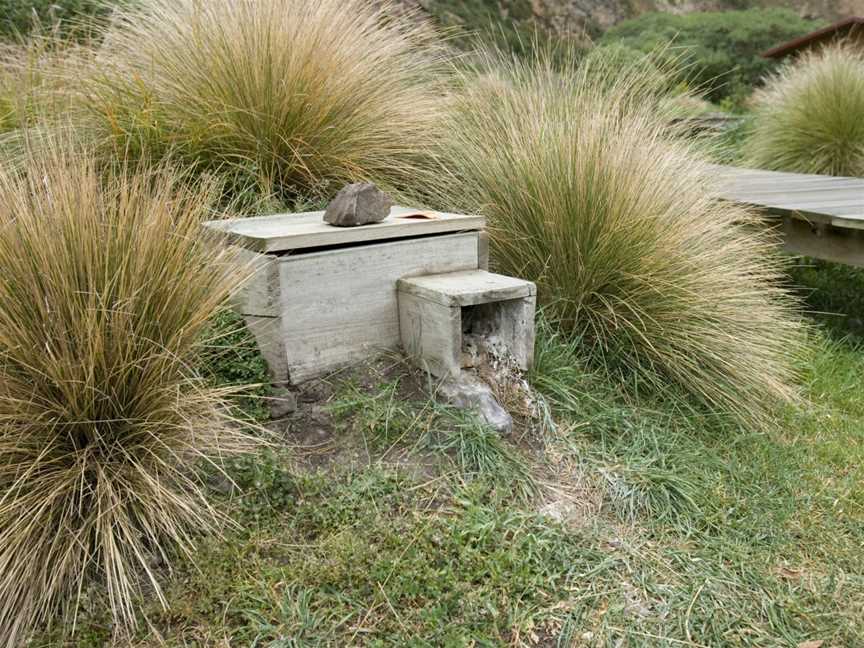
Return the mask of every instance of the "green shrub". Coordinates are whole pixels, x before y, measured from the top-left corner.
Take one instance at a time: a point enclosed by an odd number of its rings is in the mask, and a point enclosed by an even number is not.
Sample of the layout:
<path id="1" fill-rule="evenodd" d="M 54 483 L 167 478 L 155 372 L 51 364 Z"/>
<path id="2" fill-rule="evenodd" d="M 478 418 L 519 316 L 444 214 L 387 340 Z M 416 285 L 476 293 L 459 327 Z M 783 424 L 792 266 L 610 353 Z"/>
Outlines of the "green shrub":
<path id="1" fill-rule="evenodd" d="M 712 139 L 713 149 L 713 157 L 717 163 L 735 166 L 744 166 L 744 148 L 751 133 L 753 120 L 751 114 L 740 115 L 738 120 L 729 125 Z"/>
<path id="2" fill-rule="evenodd" d="M 500 47 L 521 56 L 529 55 L 538 48 L 553 46 L 562 37 L 538 20 L 530 0 L 437 0 L 423 4 L 426 10 L 441 27 L 452 33 L 451 37 L 456 46 L 464 50 L 473 50 L 477 44 L 477 40 Z M 600 35 L 595 31 L 592 36 Z"/>
<path id="3" fill-rule="evenodd" d="M 184 180 L 165 168 L 137 174 L 122 169 L 106 176 L 90 159 L 64 142 L 29 158 L 25 174 L 0 169 L 0 323 L 0 569 L 0 644 L 22 646 L 33 628 L 50 626 L 58 612 L 70 621 L 90 583 L 103 584 L 117 630 L 134 625 L 133 599 L 145 590 L 164 603 L 152 564 L 164 561 L 176 549 L 189 555 L 196 532 L 211 528 L 215 513 L 204 499 L 195 467 L 201 458 L 218 467 L 221 457 L 244 450 L 254 443 L 229 416 L 224 389 L 210 389 L 194 370 L 204 329 L 238 279 L 238 261 L 225 245 L 203 234 L 200 226 L 218 192 L 206 184 L 194 192 L 183 191 Z"/>
<path id="4" fill-rule="evenodd" d="M 770 235 L 756 227 L 753 213 L 716 199 L 712 173 L 687 140 L 672 137 L 655 86 L 644 86 L 645 75 L 612 81 L 587 65 L 561 74 L 546 61 L 528 62 L 509 61 L 495 78 L 465 78 L 463 94 L 447 127 L 452 139 L 441 156 L 449 168 L 437 174 L 438 200 L 452 208 L 485 213 L 489 220 L 494 264 L 501 271 L 535 280 L 548 313 L 581 340 L 585 353 L 618 377 L 660 385 L 678 384 L 711 405 L 753 421 L 767 418 L 774 401 L 795 399 L 793 360 L 803 343 L 794 301 L 779 285 L 783 268 Z"/>
<path id="5" fill-rule="evenodd" d="M 611 43 L 596 46 L 587 53 L 585 59 L 585 64 L 595 67 L 601 66 L 608 67 L 610 71 L 627 73 L 628 70 L 645 66 L 646 63 L 655 53 L 646 53 L 619 42 L 609 42 Z"/>
<path id="6" fill-rule="evenodd" d="M 864 269 L 805 257 L 797 260 L 790 270 L 792 281 L 804 301 L 806 307 L 817 320 L 824 325 L 838 337 L 852 336 L 856 338 L 864 338 Z"/>
<path id="7" fill-rule="evenodd" d="M 18 36 L 27 34 L 35 28 L 51 25 L 57 25 L 65 32 L 73 31 L 90 17 L 105 16 L 110 10 L 110 5 L 119 3 L 102 0 L 0 0 L 0 37 Z"/>
<path id="8" fill-rule="evenodd" d="M 232 175 L 235 192 L 275 193 L 286 198 L 330 196 L 347 181 L 370 180 L 393 192 L 413 181 L 441 110 L 440 74 L 446 54 L 435 32 L 409 15 L 389 16 L 363 0 L 142 0 L 132 9 L 117 13 L 103 44 L 93 76 L 83 84 L 81 126 L 111 155 L 118 151 L 157 160 L 169 155 L 197 173 L 216 172 Z"/>
<path id="9" fill-rule="evenodd" d="M 753 132 L 745 145 L 746 164 L 768 169 L 832 175 L 864 177 L 864 52 L 854 45 L 840 44 L 817 53 L 810 53 L 784 68 L 770 79 L 766 87 L 756 95 L 754 102 Z"/>
<path id="10" fill-rule="evenodd" d="M 675 87 L 678 83 L 674 77 L 679 68 L 676 60 L 660 51 L 646 53 L 620 43 L 611 43 L 594 47 L 581 58 L 579 65 L 591 71 L 595 82 L 604 81 L 613 86 L 620 75 L 634 78 L 638 75 L 645 75 L 645 84 L 656 88 L 658 97 L 664 98 L 666 93 L 673 95 L 684 94 L 692 96 L 683 86 L 678 86 L 683 92 L 676 92 Z M 579 58 L 575 49 L 556 57 L 555 66 L 566 73 L 572 63 Z M 548 58 L 545 52 L 541 52 L 539 57 Z"/>
<path id="11" fill-rule="evenodd" d="M 245 388 L 234 400 L 237 410 L 238 418 L 248 418 L 255 421 L 262 422 L 269 419 L 269 411 L 265 400 L 271 393 L 270 379 L 266 362 L 251 332 L 246 326 L 243 318 L 232 311 L 224 311 L 217 314 L 205 336 L 209 343 L 203 350 L 200 366 L 202 374 L 215 386 L 237 386 Z"/>
<path id="12" fill-rule="evenodd" d="M 606 32 L 600 42 L 604 44 L 619 43 L 643 52 L 653 52 L 671 46 L 670 52 L 676 55 L 682 54 L 688 66 L 685 75 L 688 80 L 706 89 L 708 97 L 715 102 L 730 98 L 735 104 L 744 99 L 774 65 L 773 61 L 762 58 L 760 54 L 771 47 L 814 30 L 820 25 L 813 21 L 800 18 L 795 12 L 785 9 L 751 9 L 744 11 L 700 12 L 678 15 L 667 13 L 649 13 L 623 22 Z"/>

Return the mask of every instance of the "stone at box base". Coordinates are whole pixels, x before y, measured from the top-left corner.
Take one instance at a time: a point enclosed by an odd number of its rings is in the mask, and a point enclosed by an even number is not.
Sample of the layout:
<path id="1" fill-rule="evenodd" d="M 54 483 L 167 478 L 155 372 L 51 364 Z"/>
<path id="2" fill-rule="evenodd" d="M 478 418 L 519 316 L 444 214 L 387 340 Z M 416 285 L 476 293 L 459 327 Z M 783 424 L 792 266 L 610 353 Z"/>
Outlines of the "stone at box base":
<path id="1" fill-rule="evenodd" d="M 389 196 L 370 183 L 348 184 L 340 191 L 327 207 L 324 216 L 324 221 L 329 224 L 340 227 L 348 227 L 359 226 L 381 222 L 389 215 L 393 203 Z"/>
<path id="2" fill-rule="evenodd" d="M 296 411 L 297 407 L 297 399 L 295 393 L 285 388 L 275 388 L 273 393 L 267 400 L 269 407 L 271 419 L 276 420 L 283 418 Z"/>
<path id="3" fill-rule="evenodd" d="M 440 385 L 437 394 L 440 399 L 455 407 L 472 411 L 477 414 L 482 421 L 490 426 L 498 433 L 504 435 L 508 434 L 512 431 L 513 421 L 510 415 L 498 402 L 489 386 L 480 379 L 469 373 L 463 371 L 458 377 L 445 379 Z"/>

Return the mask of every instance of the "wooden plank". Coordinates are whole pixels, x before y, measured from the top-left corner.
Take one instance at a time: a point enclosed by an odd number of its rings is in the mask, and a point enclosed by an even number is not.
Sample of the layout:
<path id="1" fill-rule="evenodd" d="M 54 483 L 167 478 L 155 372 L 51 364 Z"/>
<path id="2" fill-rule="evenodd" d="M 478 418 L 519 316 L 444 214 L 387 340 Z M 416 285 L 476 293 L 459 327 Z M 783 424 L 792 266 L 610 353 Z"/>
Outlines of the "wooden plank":
<path id="1" fill-rule="evenodd" d="M 747 200 L 753 198 L 768 204 L 790 203 L 794 206 L 800 203 L 823 203 L 827 207 L 831 207 L 833 203 L 846 203 L 855 211 L 864 210 L 864 198 L 856 192 L 831 189 L 817 192 L 813 191 L 800 192 L 788 191 L 756 191 L 741 187 L 737 187 L 722 192 L 732 194 L 736 200 Z"/>
<path id="2" fill-rule="evenodd" d="M 851 200 L 857 200 L 861 195 L 856 188 L 829 186 L 816 189 L 799 185 L 786 185 L 778 183 L 768 186 L 758 186 L 735 182 L 729 184 L 728 190 L 740 193 L 748 193 L 774 197 L 783 196 L 790 196 L 796 198 L 811 196 L 832 195 Z"/>
<path id="3" fill-rule="evenodd" d="M 848 200 L 835 200 L 828 198 L 819 199 L 808 196 L 797 200 L 783 199 L 772 199 L 756 195 L 738 194 L 737 202 L 752 204 L 788 211 L 813 212 L 815 211 L 826 216 L 840 215 L 838 213 L 849 213 L 853 214 L 857 212 L 857 202 Z"/>
<path id="4" fill-rule="evenodd" d="M 522 298 L 536 295 L 536 286 L 532 283 L 524 280 L 480 270 L 473 270 L 400 279 L 397 286 L 400 291 L 410 293 L 445 306 L 457 306 L 461 307 Z"/>
<path id="5" fill-rule="evenodd" d="M 380 223 L 356 227 L 336 227 L 323 222 L 324 212 L 309 212 L 207 222 L 205 226 L 227 233 L 230 242 L 258 252 L 281 252 L 327 246 L 358 244 L 401 238 L 483 229 L 486 221 L 482 216 L 454 214 L 418 210 L 402 207 L 393 207 L 389 217 Z"/>
<path id="6" fill-rule="evenodd" d="M 864 268 L 864 232 L 823 226 L 815 226 L 794 218 L 786 217 L 780 229 L 785 250 L 790 253 Z"/>
<path id="7" fill-rule="evenodd" d="M 360 360 L 381 349 L 396 349 L 400 344 L 398 305 L 396 283 L 402 277 L 477 269 L 478 265 L 478 231 L 457 234 L 380 243 L 353 248 L 280 257 L 280 277 L 282 300 L 282 334 L 292 382 L 300 382 L 326 373 L 353 361 Z"/>
<path id="8" fill-rule="evenodd" d="M 720 198 L 760 208 L 770 214 L 784 217 L 788 216 L 839 228 L 864 229 L 864 179 L 835 177 L 805 174 L 746 169 L 713 165 L 721 183 Z"/>
<path id="9" fill-rule="evenodd" d="M 831 217 L 829 224 L 834 227 L 852 230 L 864 230 L 864 220 L 854 215 L 844 216 Z"/>
<path id="10" fill-rule="evenodd" d="M 838 186 L 848 188 L 854 186 L 857 180 L 853 178 L 800 174 L 794 174 L 783 172 L 762 172 L 757 175 L 749 173 L 744 170 L 743 172 L 727 173 L 722 173 L 721 177 L 733 180 L 737 183 L 744 185 L 768 187 L 779 186 L 801 187 L 815 189 Z"/>

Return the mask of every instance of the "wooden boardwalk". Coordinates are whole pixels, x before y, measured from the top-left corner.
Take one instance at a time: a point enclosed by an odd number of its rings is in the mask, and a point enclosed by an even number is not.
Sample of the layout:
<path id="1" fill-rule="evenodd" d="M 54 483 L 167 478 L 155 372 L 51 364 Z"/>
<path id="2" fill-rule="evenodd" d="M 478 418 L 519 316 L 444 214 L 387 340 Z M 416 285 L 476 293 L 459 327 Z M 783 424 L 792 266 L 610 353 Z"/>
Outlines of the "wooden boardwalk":
<path id="1" fill-rule="evenodd" d="M 769 216 L 776 217 L 788 252 L 842 263 L 864 267 L 864 179 L 757 170 L 715 165 L 721 184 L 720 198 L 760 208 Z"/>

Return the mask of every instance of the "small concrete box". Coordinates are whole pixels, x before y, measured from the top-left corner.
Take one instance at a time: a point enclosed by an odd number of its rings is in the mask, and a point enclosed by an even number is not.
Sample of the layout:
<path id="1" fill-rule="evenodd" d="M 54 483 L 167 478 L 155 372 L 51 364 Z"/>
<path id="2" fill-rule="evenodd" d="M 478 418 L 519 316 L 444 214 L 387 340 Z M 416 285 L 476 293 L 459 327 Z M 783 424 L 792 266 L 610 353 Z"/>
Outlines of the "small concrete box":
<path id="1" fill-rule="evenodd" d="M 400 279 L 398 283 L 400 327 L 403 347 L 409 357 L 432 374 L 440 378 L 458 377 L 462 369 L 463 336 L 469 333 L 478 334 L 486 338 L 496 338 L 502 343 L 521 370 L 527 371 L 533 362 L 536 285 L 530 282 L 481 270 L 472 270 Z"/>
<path id="2" fill-rule="evenodd" d="M 236 310 L 243 315 L 269 365 L 272 381 L 300 383 L 361 359 L 377 351 L 400 348 L 400 337 L 397 283 L 400 278 L 487 268 L 488 250 L 483 217 L 412 210 L 394 206 L 389 217 L 379 224 L 345 228 L 331 226 L 323 222 L 323 211 L 210 222 L 206 226 L 227 233 L 229 241 L 244 248 L 244 254 L 257 270 L 234 302 Z"/>

